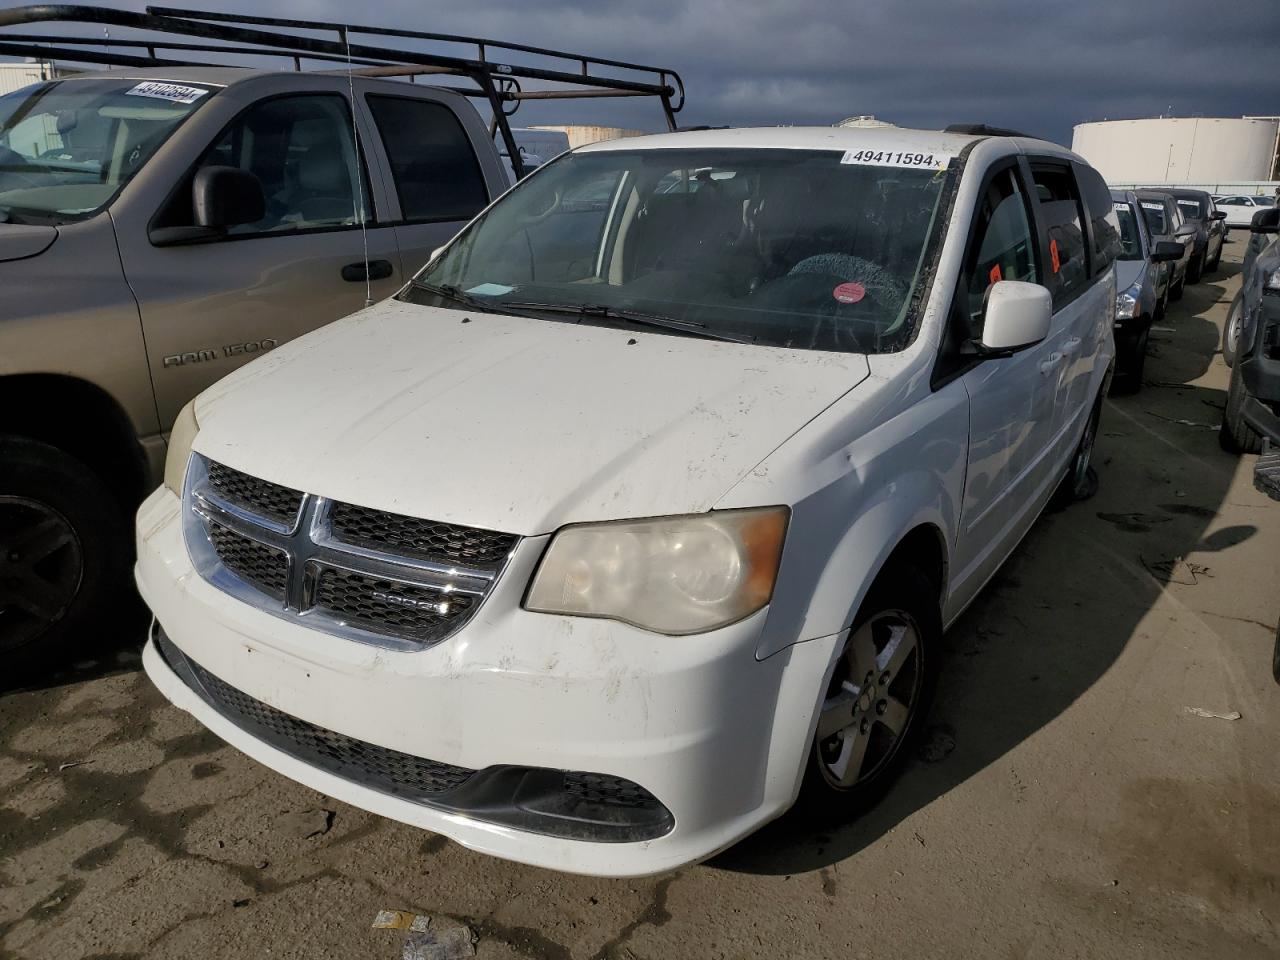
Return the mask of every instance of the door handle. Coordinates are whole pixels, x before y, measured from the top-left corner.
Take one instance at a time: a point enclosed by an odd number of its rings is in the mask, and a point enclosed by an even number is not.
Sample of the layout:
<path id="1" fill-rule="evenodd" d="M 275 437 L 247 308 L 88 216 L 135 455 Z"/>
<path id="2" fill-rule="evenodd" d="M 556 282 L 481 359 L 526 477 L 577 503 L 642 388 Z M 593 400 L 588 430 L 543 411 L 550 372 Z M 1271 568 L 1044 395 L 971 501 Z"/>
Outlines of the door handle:
<path id="1" fill-rule="evenodd" d="M 1079 347 L 1082 342 L 1082 339 L 1078 337 L 1072 337 L 1064 343 L 1065 352 L 1074 352 Z"/>
<path id="2" fill-rule="evenodd" d="M 375 259 L 367 262 L 358 262 L 346 265 L 341 270 L 342 280 L 350 282 L 361 282 L 386 279 L 393 275 L 393 265 L 389 260 L 381 259 Z"/>
<path id="3" fill-rule="evenodd" d="M 1050 374 L 1053 370 L 1065 357 L 1062 353 L 1054 352 L 1047 359 L 1041 362 L 1040 367 L 1040 372 L 1044 375 Z"/>

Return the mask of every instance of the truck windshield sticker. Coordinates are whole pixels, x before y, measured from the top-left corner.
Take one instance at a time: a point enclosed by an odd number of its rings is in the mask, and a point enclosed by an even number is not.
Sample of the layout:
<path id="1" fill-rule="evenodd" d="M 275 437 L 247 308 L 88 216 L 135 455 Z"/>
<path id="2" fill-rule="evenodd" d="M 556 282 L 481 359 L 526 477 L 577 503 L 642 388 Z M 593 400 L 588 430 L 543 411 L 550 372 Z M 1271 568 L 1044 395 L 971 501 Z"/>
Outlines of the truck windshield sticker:
<path id="1" fill-rule="evenodd" d="M 1142 202 L 1141 206 L 1146 209 L 1161 211 L 1164 209 L 1162 204 L 1157 202 Z"/>
<path id="2" fill-rule="evenodd" d="M 851 164 L 943 170 L 947 168 L 950 157 L 944 154 L 875 150 L 864 149 L 855 151 L 846 151 L 841 158 L 841 164 Z"/>
<path id="3" fill-rule="evenodd" d="M 1121 201 L 1114 201 L 1113 204 L 1114 209 L 1118 211 L 1128 210 L 1128 203 Z"/>
<path id="4" fill-rule="evenodd" d="M 208 93 L 208 89 L 158 81 L 144 81 L 127 91 L 125 95 L 153 98 L 181 104 L 191 104 Z"/>
<path id="5" fill-rule="evenodd" d="M 846 282 L 834 287 L 833 296 L 836 301 L 845 304 L 852 304 L 861 301 L 865 296 L 865 286 L 858 282 Z"/>

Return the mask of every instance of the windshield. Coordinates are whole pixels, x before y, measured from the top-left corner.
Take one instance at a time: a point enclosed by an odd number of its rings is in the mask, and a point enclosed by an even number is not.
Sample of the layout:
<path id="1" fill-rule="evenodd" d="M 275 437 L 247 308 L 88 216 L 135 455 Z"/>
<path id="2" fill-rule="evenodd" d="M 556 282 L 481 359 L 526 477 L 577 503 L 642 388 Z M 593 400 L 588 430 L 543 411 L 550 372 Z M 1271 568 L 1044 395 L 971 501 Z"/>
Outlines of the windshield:
<path id="1" fill-rule="evenodd" d="M 1185 219 L 1203 219 L 1208 216 L 1207 204 L 1193 199 L 1178 199 L 1177 203 L 1182 212 Z"/>
<path id="2" fill-rule="evenodd" d="M 914 322 L 911 306 L 946 176 L 946 158 L 901 154 L 934 167 L 879 166 L 842 151 L 739 149 L 624 150 L 567 154 L 521 184 L 474 223 L 439 258 L 428 265 L 403 297 L 411 301 L 590 323 L 666 325 L 687 334 L 791 348 L 881 353 L 902 348 L 910 339 Z"/>
<path id="3" fill-rule="evenodd" d="M 28 87 L 0 97 L 0 216 L 12 222 L 58 223 L 88 217 L 106 205 L 145 163 L 172 131 L 203 102 L 211 90 L 208 86 L 150 81 L 105 79 L 56 81 Z"/>
<path id="4" fill-rule="evenodd" d="M 1163 204 L 1155 201 L 1142 201 L 1141 205 L 1146 221 L 1148 229 L 1152 234 L 1158 235 L 1167 234 L 1165 212 Z"/>
<path id="5" fill-rule="evenodd" d="M 1128 203 L 1118 202 L 1114 205 L 1120 228 L 1121 251 L 1119 256 L 1120 260 L 1143 260 L 1138 226 L 1132 210 Z"/>

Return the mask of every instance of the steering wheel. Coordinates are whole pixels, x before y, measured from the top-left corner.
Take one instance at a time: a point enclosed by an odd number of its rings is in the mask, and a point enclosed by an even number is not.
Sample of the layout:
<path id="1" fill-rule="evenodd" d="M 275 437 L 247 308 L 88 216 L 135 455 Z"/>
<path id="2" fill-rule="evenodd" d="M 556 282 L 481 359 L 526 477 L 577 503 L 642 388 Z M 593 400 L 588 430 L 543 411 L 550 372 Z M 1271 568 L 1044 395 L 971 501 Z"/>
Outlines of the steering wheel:
<path id="1" fill-rule="evenodd" d="M 0 178 L 6 178 L 11 177 L 28 186 L 41 186 L 40 181 L 18 170 L 6 170 L 5 167 L 14 166 L 25 168 L 45 169 L 40 165 L 31 163 L 30 159 L 6 146 L 0 144 Z"/>
<path id="2" fill-rule="evenodd" d="M 550 202 L 545 210 L 531 215 L 524 219 L 521 226 L 526 227 L 542 223 L 560 208 L 562 200 L 562 190 L 558 187 L 555 188 Z"/>

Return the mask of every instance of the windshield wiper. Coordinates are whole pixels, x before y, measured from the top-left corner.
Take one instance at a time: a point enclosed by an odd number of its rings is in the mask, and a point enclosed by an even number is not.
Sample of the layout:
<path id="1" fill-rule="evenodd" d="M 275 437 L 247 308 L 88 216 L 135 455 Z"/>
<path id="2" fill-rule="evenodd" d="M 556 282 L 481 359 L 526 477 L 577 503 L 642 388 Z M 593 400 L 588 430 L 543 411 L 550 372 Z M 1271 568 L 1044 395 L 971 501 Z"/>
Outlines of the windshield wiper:
<path id="1" fill-rule="evenodd" d="M 507 313 L 532 319 L 538 319 L 535 314 L 523 313 L 517 309 L 507 309 L 507 304 L 471 295 L 455 286 L 447 284 L 434 284 L 414 278 L 411 282 L 412 286 L 479 311 L 498 314 Z"/>
<path id="2" fill-rule="evenodd" d="M 703 323 L 675 318 L 663 315 L 599 304 L 572 304 L 548 302 L 518 302 L 502 303 L 503 308 L 509 306 L 529 310 L 576 315 L 580 318 L 594 318 L 610 320 L 618 320 L 636 325 L 676 331 L 703 338 L 738 343 L 754 343 L 756 338 L 730 334 L 709 328 Z"/>

